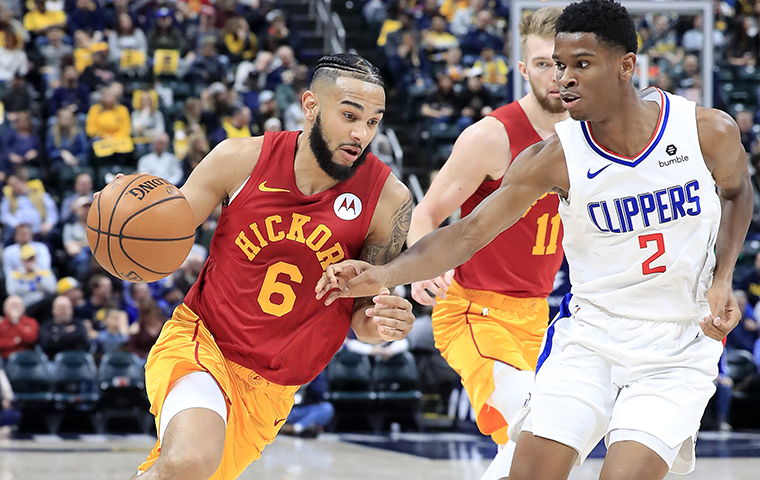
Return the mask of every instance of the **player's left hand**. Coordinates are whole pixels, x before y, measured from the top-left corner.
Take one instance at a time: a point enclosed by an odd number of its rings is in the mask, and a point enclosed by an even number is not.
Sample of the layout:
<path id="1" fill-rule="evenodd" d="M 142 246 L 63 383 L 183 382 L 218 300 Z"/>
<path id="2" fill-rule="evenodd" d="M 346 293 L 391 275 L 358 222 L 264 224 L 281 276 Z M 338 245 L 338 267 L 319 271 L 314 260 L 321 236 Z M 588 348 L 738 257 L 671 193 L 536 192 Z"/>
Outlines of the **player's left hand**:
<path id="1" fill-rule="evenodd" d="M 374 306 L 367 308 L 365 312 L 366 316 L 372 319 L 373 323 L 377 326 L 379 335 L 384 341 L 393 341 L 403 339 L 411 330 L 415 318 L 412 312 L 412 304 L 404 298 L 390 294 L 390 292 L 387 288 L 383 288 L 377 296 L 373 297 Z"/>
<path id="2" fill-rule="evenodd" d="M 711 314 L 703 319 L 700 323 L 703 332 L 709 337 L 719 341 L 722 341 L 741 319 L 742 315 L 737 302 L 731 289 L 731 284 L 714 283 L 708 291 L 707 296 L 710 307 Z"/>

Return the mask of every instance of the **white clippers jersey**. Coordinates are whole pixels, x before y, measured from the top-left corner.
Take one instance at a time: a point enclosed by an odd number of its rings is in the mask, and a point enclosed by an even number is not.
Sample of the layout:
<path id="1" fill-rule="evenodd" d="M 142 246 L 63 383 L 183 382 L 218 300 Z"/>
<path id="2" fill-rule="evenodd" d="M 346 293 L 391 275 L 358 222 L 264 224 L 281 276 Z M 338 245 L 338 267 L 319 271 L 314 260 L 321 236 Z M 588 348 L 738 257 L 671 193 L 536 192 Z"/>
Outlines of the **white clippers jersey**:
<path id="1" fill-rule="evenodd" d="M 715 261 L 714 250 L 721 213 L 721 208 L 714 181 L 703 159 L 698 138 L 695 103 L 653 88 L 645 98 L 659 103 L 661 111 L 656 131 L 644 150 L 633 158 L 623 157 L 607 150 L 595 141 L 588 123 L 568 119 L 555 126 L 566 160 L 570 183 L 568 198 L 560 203 L 559 209 L 565 231 L 563 244 L 569 265 L 574 300 L 583 300 L 613 315 L 635 319 L 671 321 L 691 320 L 709 313 L 706 291 L 711 284 Z"/>

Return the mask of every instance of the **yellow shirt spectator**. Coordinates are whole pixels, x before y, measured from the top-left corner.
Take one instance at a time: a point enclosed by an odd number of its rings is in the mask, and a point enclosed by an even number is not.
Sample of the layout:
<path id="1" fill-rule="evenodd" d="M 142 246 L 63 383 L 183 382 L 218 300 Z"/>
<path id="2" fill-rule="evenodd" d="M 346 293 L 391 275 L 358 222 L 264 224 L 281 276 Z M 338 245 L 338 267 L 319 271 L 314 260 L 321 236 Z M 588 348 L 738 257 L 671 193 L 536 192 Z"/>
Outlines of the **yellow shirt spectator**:
<path id="1" fill-rule="evenodd" d="M 381 47 L 385 46 L 387 42 L 387 37 L 389 34 L 399 30 L 402 26 L 402 23 L 398 20 L 390 19 L 386 19 L 383 24 L 377 40 L 377 45 Z"/>
<path id="2" fill-rule="evenodd" d="M 42 2 L 36 2 L 36 7 L 28 12 L 24 17 L 23 22 L 24 28 L 30 32 L 35 33 L 39 33 L 52 26 L 58 26 L 65 27 L 66 23 L 66 14 L 62 11 L 57 11 L 47 10 L 44 6 L 44 1 Z"/>
<path id="3" fill-rule="evenodd" d="M 440 7 L 440 13 L 446 18 L 448 22 L 452 21 L 456 12 L 461 9 L 467 8 L 469 5 L 469 0 L 444 0 Z"/>
<path id="4" fill-rule="evenodd" d="M 505 85 L 507 82 L 508 67 L 505 58 L 501 56 L 496 56 L 489 60 L 482 58 L 478 59 L 474 64 L 474 68 L 480 68 L 483 72 L 483 81 L 485 84 L 496 85 Z"/>
<path id="5" fill-rule="evenodd" d="M 240 128 L 236 128 L 229 120 L 225 120 L 222 125 L 227 134 L 227 138 L 244 138 L 251 137 L 251 133 L 250 129 L 247 124 Z"/>
<path id="6" fill-rule="evenodd" d="M 112 137 L 116 138 L 121 137 L 129 137 L 131 133 L 131 125 L 130 116 L 127 108 L 123 105 L 113 105 L 112 108 L 105 108 L 101 102 L 92 106 L 88 112 L 86 119 L 86 132 L 89 137 L 93 138 L 98 137 L 105 138 Z"/>

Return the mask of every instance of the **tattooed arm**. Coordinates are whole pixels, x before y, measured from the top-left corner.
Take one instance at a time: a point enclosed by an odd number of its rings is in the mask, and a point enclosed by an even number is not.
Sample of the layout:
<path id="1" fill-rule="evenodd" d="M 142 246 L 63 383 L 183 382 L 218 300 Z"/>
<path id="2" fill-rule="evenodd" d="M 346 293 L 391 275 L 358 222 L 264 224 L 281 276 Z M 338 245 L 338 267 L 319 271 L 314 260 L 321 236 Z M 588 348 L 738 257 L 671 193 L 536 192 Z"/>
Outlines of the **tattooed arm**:
<path id="1" fill-rule="evenodd" d="M 410 192 L 395 176 L 390 175 L 385 183 L 360 255 L 360 259 L 372 264 L 379 265 L 389 262 L 401 252 L 409 229 L 413 205 Z M 385 288 L 374 298 L 356 298 L 351 325 L 358 339 L 366 343 L 374 343 L 402 339 L 410 331 L 414 318 L 411 312 L 411 304 L 402 298 L 390 294 Z"/>

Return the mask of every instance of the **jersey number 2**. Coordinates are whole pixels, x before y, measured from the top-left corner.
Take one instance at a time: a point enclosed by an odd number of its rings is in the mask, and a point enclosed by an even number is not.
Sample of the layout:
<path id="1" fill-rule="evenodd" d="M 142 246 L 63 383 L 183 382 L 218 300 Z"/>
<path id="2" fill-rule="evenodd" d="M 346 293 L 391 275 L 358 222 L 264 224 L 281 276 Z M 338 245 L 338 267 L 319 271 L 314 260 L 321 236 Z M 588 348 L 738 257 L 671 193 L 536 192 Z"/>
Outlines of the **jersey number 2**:
<path id="1" fill-rule="evenodd" d="M 665 253 L 665 247 L 662 233 L 655 233 L 657 234 L 642 235 L 638 237 L 641 250 L 648 247 L 646 246 L 651 242 L 656 242 L 657 251 L 642 263 L 642 273 L 645 275 L 655 273 L 662 273 L 666 271 L 666 266 L 662 265 L 663 266 L 652 267 L 651 263 Z"/>
<path id="2" fill-rule="evenodd" d="M 303 276 L 297 266 L 281 261 L 272 265 L 268 268 L 257 299 L 262 311 L 275 316 L 280 317 L 288 313 L 293 310 L 296 299 L 296 295 L 291 286 L 287 283 L 278 281 L 278 276 L 282 274 L 287 276 L 291 282 L 300 284 L 303 280 Z"/>
<path id="3" fill-rule="evenodd" d="M 557 249 L 557 243 L 560 224 L 561 222 L 559 214 L 555 214 L 551 219 L 551 229 L 549 237 L 548 246 L 546 243 L 547 229 L 549 222 L 549 214 L 545 213 L 537 219 L 538 227 L 536 238 L 536 243 L 533 247 L 532 251 L 532 255 L 552 255 L 556 253 Z"/>

